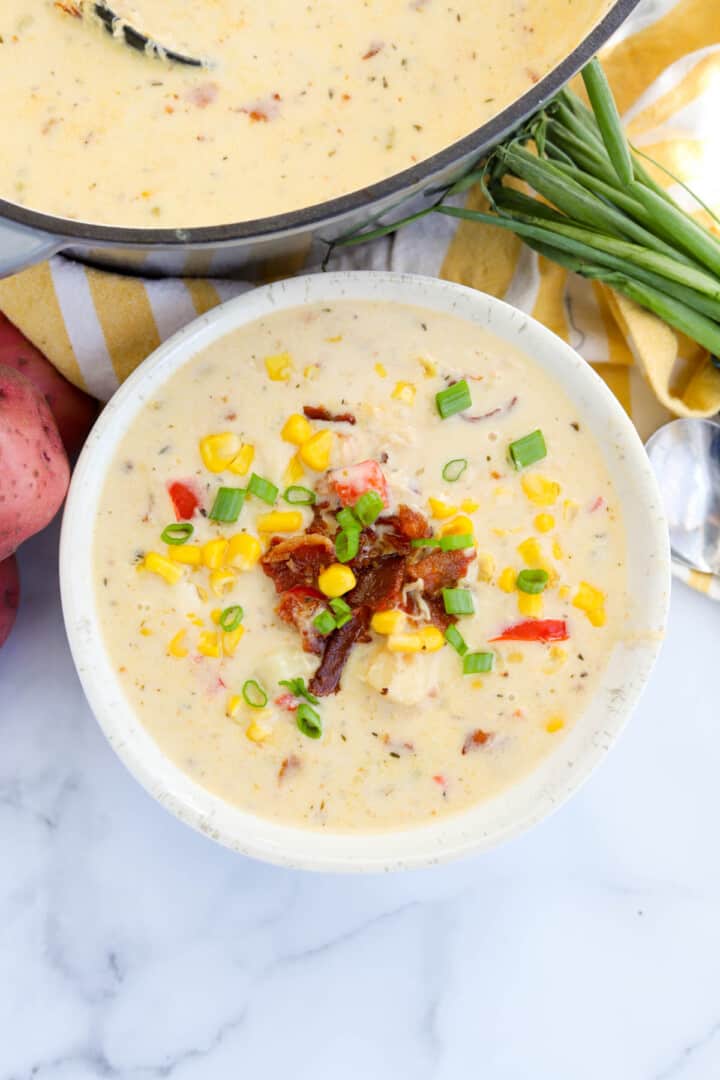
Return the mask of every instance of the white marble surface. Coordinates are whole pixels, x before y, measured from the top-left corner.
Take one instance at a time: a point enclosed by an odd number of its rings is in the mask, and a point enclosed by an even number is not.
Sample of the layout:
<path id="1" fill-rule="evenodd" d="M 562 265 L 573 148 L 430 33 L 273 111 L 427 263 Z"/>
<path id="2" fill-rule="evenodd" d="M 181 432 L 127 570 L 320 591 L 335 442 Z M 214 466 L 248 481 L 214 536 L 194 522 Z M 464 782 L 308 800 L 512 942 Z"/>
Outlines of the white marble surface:
<path id="1" fill-rule="evenodd" d="M 22 548 L 24 596 L 18 627 L 0 656 L 0 851 L 0 1080 L 225 1080 L 292 1077 L 301 1080 L 644 1080 L 712 1080 L 720 1074 L 720 864 L 717 839 L 720 816 L 720 716 L 717 672 L 720 606 L 675 585 L 669 635 L 653 681 L 619 745 L 585 789 L 553 818 L 509 846 L 463 863 L 406 875 L 347 878 L 279 870 L 235 856 L 174 821 L 138 787 L 111 752 L 86 706 L 65 645 L 56 586 L 56 535 L 52 530 Z"/>

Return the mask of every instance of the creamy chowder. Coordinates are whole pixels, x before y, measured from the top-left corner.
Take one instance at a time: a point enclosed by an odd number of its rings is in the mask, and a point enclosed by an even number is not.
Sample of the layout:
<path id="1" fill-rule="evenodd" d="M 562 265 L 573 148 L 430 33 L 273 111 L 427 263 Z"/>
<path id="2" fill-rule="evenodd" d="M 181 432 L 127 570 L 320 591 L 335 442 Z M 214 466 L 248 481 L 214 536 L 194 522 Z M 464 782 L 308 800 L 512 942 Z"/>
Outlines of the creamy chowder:
<path id="1" fill-rule="evenodd" d="M 426 823 L 496 795 L 550 755 L 586 708 L 626 622 L 625 539 L 616 496 L 601 453 L 563 391 L 528 356 L 465 320 L 408 306 L 346 300 L 273 314 L 230 334 L 196 356 L 138 413 L 108 470 L 93 541 L 97 600 L 107 650 L 129 702 L 166 755 L 199 784 L 253 814 L 305 827 L 365 831 Z"/>
<path id="2" fill-rule="evenodd" d="M 320 0 L 294 5 L 282 0 L 118 0 L 108 6 L 167 46 L 208 60 L 199 70 L 136 53 L 93 20 L 89 0 L 4 0 L 0 7 L 0 119 L 4 149 L 0 159 L 0 197 L 25 206 L 81 221 L 130 226 L 187 227 L 243 221 L 309 206 L 372 184 L 417 163 L 469 133 L 533 85 L 573 49 L 610 6 L 610 0 L 505 0 L 491 3 L 474 0 Z"/>

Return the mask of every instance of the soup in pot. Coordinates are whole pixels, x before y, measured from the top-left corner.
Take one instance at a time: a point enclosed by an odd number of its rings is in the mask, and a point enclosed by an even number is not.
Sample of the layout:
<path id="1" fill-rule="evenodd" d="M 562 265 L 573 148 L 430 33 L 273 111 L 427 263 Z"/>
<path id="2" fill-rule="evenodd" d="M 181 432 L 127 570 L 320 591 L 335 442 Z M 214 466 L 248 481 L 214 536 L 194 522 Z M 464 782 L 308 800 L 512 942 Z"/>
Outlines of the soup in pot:
<path id="1" fill-rule="evenodd" d="M 118 226 L 187 227 L 245 221 L 307 207 L 371 185 L 420 162 L 469 133 L 529 89 L 575 47 L 610 6 L 610 0 L 452 0 L 317 0 L 299 5 L 280 0 L 116 0 L 109 7 L 166 46 L 204 59 L 200 69 L 173 63 L 133 50 L 119 36 L 111 37 L 93 16 L 90 0 L 3 0 L 0 11 L 0 114 L 4 150 L 0 158 L 0 197 L 53 215 Z"/>

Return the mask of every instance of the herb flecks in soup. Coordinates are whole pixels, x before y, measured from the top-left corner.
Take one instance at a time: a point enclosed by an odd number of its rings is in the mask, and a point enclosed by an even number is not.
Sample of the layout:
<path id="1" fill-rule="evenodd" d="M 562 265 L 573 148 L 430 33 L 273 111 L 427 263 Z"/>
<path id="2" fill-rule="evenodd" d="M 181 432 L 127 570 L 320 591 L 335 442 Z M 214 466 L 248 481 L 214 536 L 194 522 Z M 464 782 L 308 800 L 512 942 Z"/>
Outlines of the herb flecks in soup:
<path id="1" fill-rule="evenodd" d="M 602 455 L 565 394 L 529 357 L 465 320 L 399 305 L 344 301 L 278 313 L 232 333 L 193 358 L 136 416 L 109 471 L 94 538 L 97 597 L 108 652 L 132 706 L 164 752 L 200 784 L 249 812 L 298 825 L 352 831 L 420 824 L 467 808 L 517 782 L 556 747 L 587 706 L 625 623 L 624 531 Z"/>
<path id="2" fill-rule="evenodd" d="M 469 133 L 533 85 L 575 47 L 608 8 L 607 0 L 507 0 L 497 3 L 457 0 L 450 6 L 437 0 L 320 0 L 296 5 L 283 0 L 117 0 L 109 5 L 167 47 L 209 59 L 202 70 L 170 64 L 133 51 L 87 17 L 92 5 L 74 0 L 4 0 L 0 6 L 0 118 L 4 146 L 0 159 L 0 198 L 64 217 L 119 226 L 188 227 L 244 221 L 309 206 L 365 187 L 412 166 Z"/>

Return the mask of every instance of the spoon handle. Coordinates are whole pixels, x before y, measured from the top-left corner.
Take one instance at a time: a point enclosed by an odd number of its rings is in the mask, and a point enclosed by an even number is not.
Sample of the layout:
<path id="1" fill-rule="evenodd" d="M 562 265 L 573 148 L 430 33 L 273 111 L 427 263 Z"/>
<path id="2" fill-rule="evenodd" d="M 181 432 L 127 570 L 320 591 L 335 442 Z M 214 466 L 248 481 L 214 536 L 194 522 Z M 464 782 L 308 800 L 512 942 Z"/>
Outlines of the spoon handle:
<path id="1" fill-rule="evenodd" d="M 93 12 L 111 35 L 115 37 L 122 36 L 126 44 L 135 50 L 160 59 L 165 59 L 188 66 L 197 67 L 207 66 L 204 60 L 167 48 L 129 24 L 102 0 L 93 3 Z"/>

